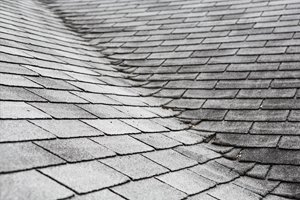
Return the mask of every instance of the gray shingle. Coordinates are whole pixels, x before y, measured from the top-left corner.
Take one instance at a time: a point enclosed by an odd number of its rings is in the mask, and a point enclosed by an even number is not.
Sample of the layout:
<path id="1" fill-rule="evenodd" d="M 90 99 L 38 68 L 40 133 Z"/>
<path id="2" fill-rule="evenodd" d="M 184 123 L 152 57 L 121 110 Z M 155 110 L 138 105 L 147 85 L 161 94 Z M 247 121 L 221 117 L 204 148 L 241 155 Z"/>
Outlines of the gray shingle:
<path id="1" fill-rule="evenodd" d="M 16 199 L 23 200 L 30 199 L 34 200 L 45 199 L 49 199 L 66 198 L 72 196 L 73 192 L 63 186 L 59 184 L 47 177 L 35 171 L 28 171 L 24 172 L 21 172 L 13 174 L 1 175 L 0 178 L 0 183 L 1 187 L 0 196 L 1 199 Z"/>
<path id="2" fill-rule="evenodd" d="M 111 186 L 123 183 L 129 180 L 128 178 L 122 174 L 96 161 L 92 161 L 88 162 L 80 163 L 58 166 L 48 168 L 40 170 L 45 174 L 71 188 L 78 193 L 84 193 L 105 188 Z"/>

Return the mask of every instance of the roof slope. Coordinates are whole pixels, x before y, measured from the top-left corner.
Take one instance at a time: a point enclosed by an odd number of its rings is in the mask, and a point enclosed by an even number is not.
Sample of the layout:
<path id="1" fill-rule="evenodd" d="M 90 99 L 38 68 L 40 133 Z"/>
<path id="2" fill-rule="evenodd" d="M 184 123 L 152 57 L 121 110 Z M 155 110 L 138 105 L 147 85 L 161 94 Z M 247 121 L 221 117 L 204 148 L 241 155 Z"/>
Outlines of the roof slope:
<path id="1" fill-rule="evenodd" d="M 65 0 L 45 1 L 24 0 L 14 1 L 5 0 L 1 4 L 0 45 L 0 111 L 0 147 L 2 154 L 0 158 L 0 199 L 184 199 L 300 199 L 300 163 L 299 82 L 300 50 L 299 1 L 249 1 L 189 0 L 185 1 L 167 0 L 134 0 L 85 0 L 69 1 Z"/>

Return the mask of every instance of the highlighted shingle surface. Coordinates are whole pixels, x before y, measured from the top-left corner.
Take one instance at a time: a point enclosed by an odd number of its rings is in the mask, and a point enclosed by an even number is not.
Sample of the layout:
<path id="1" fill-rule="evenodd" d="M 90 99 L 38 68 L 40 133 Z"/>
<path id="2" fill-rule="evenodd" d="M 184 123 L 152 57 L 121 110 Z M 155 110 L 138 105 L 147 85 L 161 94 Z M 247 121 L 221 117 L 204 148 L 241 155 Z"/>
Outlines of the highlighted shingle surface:
<path id="1" fill-rule="evenodd" d="M 257 2 L 252 1 L 216 0 L 205 1 L 155 0 L 144 1 L 140 0 L 80 0 L 76 1 L 58 0 L 35 0 L 17 1 L 2 0 L 0 10 L 0 150 L 0 199 L 207 199 L 211 200 L 240 199 L 299 199 L 300 154 L 299 137 L 300 132 L 299 91 L 300 39 L 299 0 L 264 0 Z"/>

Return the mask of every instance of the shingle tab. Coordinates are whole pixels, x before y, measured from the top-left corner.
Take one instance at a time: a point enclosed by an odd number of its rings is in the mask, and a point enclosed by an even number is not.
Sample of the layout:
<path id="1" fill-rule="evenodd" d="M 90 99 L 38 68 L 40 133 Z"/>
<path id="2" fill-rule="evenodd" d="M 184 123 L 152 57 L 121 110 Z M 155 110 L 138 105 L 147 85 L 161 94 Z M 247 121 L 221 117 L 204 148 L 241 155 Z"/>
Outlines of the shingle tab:
<path id="1" fill-rule="evenodd" d="M 86 193 L 92 191 L 102 189 L 111 186 L 123 183 L 129 180 L 128 178 L 122 174 L 96 161 L 87 162 L 74 164 L 65 165 L 54 167 L 43 169 L 41 171 L 56 180 L 64 184 L 79 193 Z"/>
<path id="2" fill-rule="evenodd" d="M 66 198 L 72 196 L 73 192 L 57 183 L 49 178 L 35 171 L 28 171 L 26 172 L 21 172 L 13 174 L 1 175 L 0 178 L 0 183 L 1 187 L 0 196 L 1 199 L 18 199 L 22 200 L 29 199 L 35 200 L 44 199 L 49 199 Z"/>

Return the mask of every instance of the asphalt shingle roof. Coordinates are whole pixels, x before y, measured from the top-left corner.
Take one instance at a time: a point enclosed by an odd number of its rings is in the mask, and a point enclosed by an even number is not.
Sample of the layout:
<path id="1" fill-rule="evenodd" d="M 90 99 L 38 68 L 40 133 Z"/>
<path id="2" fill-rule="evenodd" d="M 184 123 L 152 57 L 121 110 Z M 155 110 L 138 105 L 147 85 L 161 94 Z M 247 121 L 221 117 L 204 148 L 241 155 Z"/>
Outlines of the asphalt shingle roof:
<path id="1" fill-rule="evenodd" d="M 300 0 L 184 0 L 33 0 L 1 0 L 0 12 L 0 199 L 137 199 L 245 200 L 260 199 L 271 200 L 300 199 L 300 102 L 299 98 L 300 76 Z"/>

